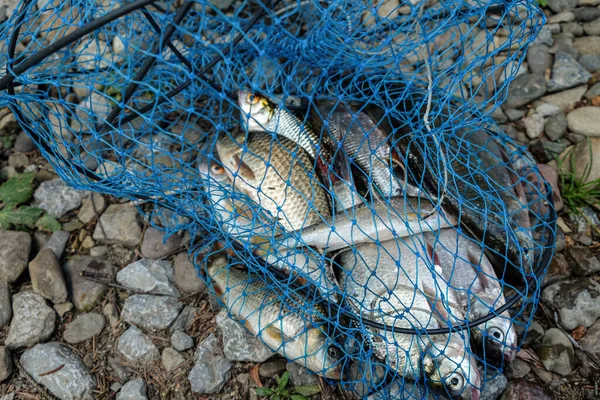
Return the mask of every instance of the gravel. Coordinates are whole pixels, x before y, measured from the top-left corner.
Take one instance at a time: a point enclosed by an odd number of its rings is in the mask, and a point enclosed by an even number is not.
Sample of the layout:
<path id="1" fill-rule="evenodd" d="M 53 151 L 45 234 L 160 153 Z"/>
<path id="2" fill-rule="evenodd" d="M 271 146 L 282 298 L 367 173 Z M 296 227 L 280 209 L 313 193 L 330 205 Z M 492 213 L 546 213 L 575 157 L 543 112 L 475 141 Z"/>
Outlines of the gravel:
<path id="1" fill-rule="evenodd" d="M 11 283 L 18 279 L 23 272 L 27 267 L 32 242 L 31 237 L 28 233 L 0 230 L 0 281 Z"/>
<path id="2" fill-rule="evenodd" d="M 597 107 L 583 107 L 570 111 L 567 116 L 567 121 L 568 127 L 571 132 L 587 136 L 596 137 L 600 137 L 600 114 Z"/>
<path id="3" fill-rule="evenodd" d="M 165 348 L 162 353 L 161 360 L 162 364 L 166 371 L 173 371 L 179 367 L 185 362 L 185 358 L 181 354 L 175 350 L 171 348 Z"/>
<path id="4" fill-rule="evenodd" d="M 142 235 L 142 227 L 140 221 L 140 217 L 138 212 L 134 206 L 127 204 L 114 204 L 109 206 L 100 217 L 100 223 L 96 225 L 93 235 L 93 239 L 100 242 L 104 241 L 131 247 L 138 245 Z"/>
<path id="5" fill-rule="evenodd" d="M 167 329 L 176 319 L 183 305 L 177 300 L 168 296 L 140 295 L 133 295 L 126 300 L 122 311 L 122 319 L 127 322 L 148 330 L 153 331 Z"/>
<path id="6" fill-rule="evenodd" d="M 137 328 L 134 326 L 130 326 L 120 337 L 117 344 L 117 350 L 129 361 L 151 361 L 159 358 L 159 351 L 150 338 Z"/>
<path id="7" fill-rule="evenodd" d="M 561 112 L 561 113 L 551 116 L 546 120 L 544 132 L 549 139 L 553 141 L 557 141 L 565 135 L 567 131 L 567 119 L 565 114 Z"/>
<path id="8" fill-rule="evenodd" d="M 557 373 L 563 376 L 569 375 L 574 369 L 576 361 L 574 350 L 570 341 L 563 332 L 556 328 L 552 328 L 547 330 L 537 351 L 541 362 L 546 370 Z"/>
<path id="9" fill-rule="evenodd" d="M 578 85 L 585 84 L 591 78 L 591 74 L 582 66 L 578 63 L 572 55 L 562 52 L 555 53 L 555 59 L 552 71 L 552 78 L 548 83 L 547 87 L 549 92 L 553 92 L 560 91 L 571 88 Z"/>
<path id="10" fill-rule="evenodd" d="M 192 392 L 203 394 L 210 394 L 217 393 L 223 386 L 228 378 L 230 370 L 232 366 L 231 362 L 223 356 L 223 349 L 217 338 L 214 334 L 210 334 L 198 347 L 195 354 L 195 363 L 188 376 Z"/>
<path id="11" fill-rule="evenodd" d="M 194 339 L 179 329 L 173 332 L 171 339 L 171 343 L 174 348 L 178 351 L 186 351 L 194 346 Z"/>
<path id="12" fill-rule="evenodd" d="M 147 387 L 146 383 L 143 379 L 139 378 L 138 379 L 132 380 L 125 383 L 118 393 L 116 397 L 117 400 L 147 400 Z"/>
<path id="13" fill-rule="evenodd" d="M 555 283 L 545 288 L 542 293 L 542 299 L 546 305 L 557 311 L 560 323 L 565 329 L 570 330 L 574 329 L 581 325 L 588 327 L 592 325 L 600 316 L 600 284 L 589 278 L 573 278 L 561 282 Z"/>
<path id="14" fill-rule="evenodd" d="M 105 320 L 104 316 L 98 313 L 91 312 L 91 313 L 82 314 L 75 318 L 66 328 L 63 335 L 65 341 L 70 344 L 76 344 L 84 342 L 93 338 L 94 336 L 99 335 L 104 328 L 105 324 Z"/>
<path id="15" fill-rule="evenodd" d="M 0 383 L 8 379 L 12 373 L 13 369 L 13 364 L 10 350 L 4 346 L 0 346 Z"/>
<path id="16" fill-rule="evenodd" d="M 228 360 L 235 361 L 263 362 L 270 358 L 274 353 L 271 349 L 266 346 L 257 338 L 248 333 L 239 323 L 229 318 L 225 309 L 222 309 L 217 316 L 216 322 L 221 332 L 223 340 L 224 353 Z"/>
<path id="17" fill-rule="evenodd" d="M 55 304 L 64 303 L 67 299 L 67 288 L 62 269 L 58 261 L 54 252 L 50 249 L 46 248 L 39 253 L 34 260 L 29 263 L 29 272 L 34 292 L 49 300 Z"/>
<path id="18" fill-rule="evenodd" d="M 175 284 L 180 291 L 184 293 L 200 293 L 206 291 L 206 284 L 199 276 L 198 272 L 189 258 L 187 253 L 179 253 L 174 260 L 174 274 L 173 278 Z"/>
<path id="19" fill-rule="evenodd" d="M 174 286 L 172 282 L 173 278 L 173 269 L 168 261 L 142 259 L 128 265 L 117 273 L 117 281 L 122 285 L 140 292 L 166 295 L 175 297 L 179 297 L 180 293 Z"/>
<path id="20" fill-rule="evenodd" d="M 53 233 L 45 244 L 45 248 L 48 248 L 52 250 L 56 256 L 59 261 L 62 257 L 67 245 L 70 235 L 70 233 L 62 230 L 60 230 Z"/>
<path id="21" fill-rule="evenodd" d="M 44 209 L 47 213 L 56 218 L 60 218 L 68 212 L 79 208 L 84 197 L 88 195 L 88 192 L 76 190 L 68 186 L 65 182 L 60 179 L 46 181 L 41 183 L 34 193 L 34 198 L 40 208 Z"/>
<path id="22" fill-rule="evenodd" d="M 176 251 L 180 248 L 181 238 L 179 235 L 175 234 L 170 236 L 165 240 L 165 232 L 159 230 L 153 227 L 149 227 L 145 232 L 141 245 L 141 252 L 144 257 L 152 259 L 160 259 Z"/>
<path id="23" fill-rule="evenodd" d="M 107 290 L 107 285 L 87 279 L 82 276 L 82 272 L 96 273 L 102 276 L 114 276 L 114 267 L 107 262 L 97 258 L 86 256 L 76 256 L 69 259 L 63 267 L 68 288 L 71 296 L 71 300 L 76 308 L 80 311 L 89 311 L 103 298 Z"/>
<path id="24" fill-rule="evenodd" d="M 578 87 L 542 97 L 541 100 L 542 101 L 553 104 L 559 107 L 565 113 L 569 111 L 574 107 L 576 103 L 580 101 L 587 90 L 587 86 L 583 85 Z"/>
<path id="25" fill-rule="evenodd" d="M 539 98 L 545 94 L 546 90 L 546 81 L 543 76 L 530 74 L 525 73 L 515 78 L 512 82 L 508 90 L 508 96 L 505 102 L 504 106 L 508 108 L 517 108 L 525 105 Z"/>
<path id="26" fill-rule="evenodd" d="M 0 282 L 0 327 L 2 327 L 9 324 L 12 318 L 12 309 L 11 292 L 10 285 L 4 282 Z"/>
<path id="27" fill-rule="evenodd" d="M 8 335 L 5 341 L 5 345 L 13 349 L 33 346 L 37 343 L 42 342 L 51 336 L 55 329 L 56 315 L 53 309 L 47 306 L 45 300 L 40 296 L 32 292 L 21 292 L 13 296 L 13 316 Z"/>
<path id="28" fill-rule="evenodd" d="M 95 219 L 97 215 L 101 215 L 107 206 L 104 196 L 99 193 L 92 193 L 83 203 L 83 204 L 77 215 L 78 219 L 85 224 L 86 224 Z"/>
<path id="29" fill-rule="evenodd" d="M 600 271 L 600 261 L 587 246 L 570 246 L 565 251 L 566 259 L 575 274 L 581 276 L 587 276 Z"/>

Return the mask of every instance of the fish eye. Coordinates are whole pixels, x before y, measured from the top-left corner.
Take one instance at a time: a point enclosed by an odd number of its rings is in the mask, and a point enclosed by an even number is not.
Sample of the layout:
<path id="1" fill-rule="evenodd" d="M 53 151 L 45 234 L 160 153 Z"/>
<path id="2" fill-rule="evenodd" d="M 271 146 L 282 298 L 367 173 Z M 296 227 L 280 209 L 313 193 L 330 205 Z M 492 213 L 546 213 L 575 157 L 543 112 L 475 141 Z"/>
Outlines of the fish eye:
<path id="1" fill-rule="evenodd" d="M 464 384 L 464 379 L 461 374 L 457 372 L 453 372 L 446 377 L 444 381 L 445 386 L 451 391 L 460 391 L 462 388 Z"/>
<path id="2" fill-rule="evenodd" d="M 212 164 L 211 167 L 211 172 L 216 175 L 219 175 L 223 173 L 224 172 L 224 168 L 221 166 L 216 164 Z"/>
<path id="3" fill-rule="evenodd" d="M 253 105 L 258 103 L 260 100 L 259 96 L 256 95 L 252 93 L 249 93 L 247 96 L 246 100 L 249 104 Z"/>
<path id="4" fill-rule="evenodd" d="M 491 327 L 487 329 L 487 335 L 492 337 L 496 340 L 499 341 L 503 341 L 504 339 L 504 334 L 499 328 L 495 327 Z"/>
<path id="5" fill-rule="evenodd" d="M 339 355 L 339 351 L 336 347 L 332 346 L 331 345 L 328 349 L 328 355 L 333 358 L 337 358 Z"/>

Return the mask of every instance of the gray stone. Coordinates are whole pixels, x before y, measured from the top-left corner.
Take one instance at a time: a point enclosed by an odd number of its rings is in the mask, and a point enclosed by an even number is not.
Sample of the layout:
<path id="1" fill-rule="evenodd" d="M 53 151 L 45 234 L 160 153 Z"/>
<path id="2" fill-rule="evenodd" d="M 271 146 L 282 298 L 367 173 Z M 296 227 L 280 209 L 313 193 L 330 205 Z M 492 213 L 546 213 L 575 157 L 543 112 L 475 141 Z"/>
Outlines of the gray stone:
<path id="1" fill-rule="evenodd" d="M 296 363 L 292 362 L 287 362 L 286 368 L 289 373 L 289 379 L 293 386 L 301 386 L 305 385 L 312 386 L 319 384 L 318 376 L 309 372 L 307 368 Z"/>
<path id="2" fill-rule="evenodd" d="M 583 35 L 583 28 L 581 24 L 576 22 L 571 22 L 569 23 L 562 23 L 561 26 L 561 30 L 563 34 L 569 34 L 573 36 L 574 37 L 579 37 Z"/>
<path id="3" fill-rule="evenodd" d="M 600 138 L 591 138 L 588 140 L 584 140 L 580 142 L 572 148 L 567 148 L 563 154 L 559 157 L 563 160 L 563 166 L 569 171 L 573 172 L 576 177 L 586 183 L 592 182 L 600 178 L 600 156 Z M 588 169 L 589 174 L 583 174 Z M 573 160 L 574 168 L 572 168 L 572 162 Z"/>
<path id="4" fill-rule="evenodd" d="M 576 233 L 589 235 L 593 233 L 592 226 L 600 226 L 600 220 L 598 216 L 595 211 L 588 207 L 581 207 L 578 213 L 568 213 L 571 220 L 573 229 Z"/>
<path id="5" fill-rule="evenodd" d="M 85 224 L 95 219 L 97 214 L 99 217 L 107 207 L 106 201 L 103 195 L 99 193 L 92 193 L 83 203 L 83 204 L 77 215 L 78 219 Z"/>
<path id="6" fill-rule="evenodd" d="M 8 161 L 9 166 L 10 166 L 16 169 L 20 169 L 24 168 L 29 165 L 29 159 L 26 154 L 20 153 L 14 153 L 9 156 Z"/>
<path id="7" fill-rule="evenodd" d="M 11 292 L 10 285 L 4 282 L 0 282 L 0 328 L 4 326 L 9 324 L 12 318 L 12 311 Z"/>
<path id="8" fill-rule="evenodd" d="M 11 375 L 13 368 L 13 364 L 10 350 L 4 346 L 0 346 L 0 383 L 4 381 Z"/>
<path id="9" fill-rule="evenodd" d="M 583 25 L 583 29 L 586 35 L 589 36 L 599 36 L 600 34 L 600 20 L 596 20 L 591 22 L 585 23 Z"/>
<path id="10" fill-rule="evenodd" d="M 552 396 L 548 393 L 546 389 L 539 385 L 533 382 L 530 382 L 524 379 L 518 379 L 510 382 L 506 390 L 499 399 L 502 400 L 529 400 L 533 399 L 540 400 L 552 400 Z"/>
<path id="11" fill-rule="evenodd" d="M 179 297 L 180 293 L 174 286 L 172 282 L 173 278 L 173 269 L 168 261 L 142 259 L 128 265 L 117 273 L 117 282 L 126 287 L 141 292 L 147 293 L 167 295 L 175 297 Z"/>
<path id="12" fill-rule="evenodd" d="M 522 119 L 526 132 L 527 136 L 531 139 L 535 139 L 539 137 L 543 133 L 544 129 L 545 121 L 542 115 L 536 113 L 532 113 L 534 114 Z"/>
<path id="13" fill-rule="evenodd" d="M 141 378 L 129 381 L 123 385 L 119 392 L 117 393 L 116 400 L 147 400 L 147 389 L 146 382 Z"/>
<path id="14" fill-rule="evenodd" d="M 600 271 L 600 262 L 589 248 L 585 246 L 572 246 L 566 249 L 565 254 L 566 258 L 574 273 L 580 276 L 586 276 L 594 273 Z"/>
<path id="15" fill-rule="evenodd" d="M 272 350 L 266 346 L 257 338 L 248 333 L 239 323 L 229 318 L 225 309 L 222 309 L 215 320 L 222 334 L 224 349 L 224 353 L 227 358 L 232 361 L 264 362 L 274 354 Z"/>
<path id="16" fill-rule="evenodd" d="M 171 343 L 174 348 L 179 351 L 186 351 L 194 346 L 194 339 L 179 329 L 173 332 L 171 339 Z"/>
<path id="17" fill-rule="evenodd" d="M 588 54 L 586 55 L 582 55 L 579 59 L 579 63 L 590 72 L 594 73 L 595 72 L 599 69 L 600 69 L 600 55 L 592 55 Z"/>
<path id="18" fill-rule="evenodd" d="M 572 372 L 576 362 L 573 346 L 568 337 L 563 332 L 556 328 L 552 328 L 547 330 L 537 351 L 541 361 L 545 369 L 559 374 L 563 376 L 567 376 Z"/>
<path id="19" fill-rule="evenodd" d="M 561 111 L 559 107 L 553 104 L 540 102 L 541 103 L 536 102 L 535 107 L 535 113 L 539 114 L 543 117 L 548 117 L 556 115 L 561 113 Z"/>
<path id="20" fill-rule="evenodd" d="M 552 46 L 554 43 L 553 34 L 560 32 L 560 27 L 556 24 L 545 24 L 535 39 L 532 45 L 545 45 Z"/>
<path id="21" fill-rule="evenodd" d="M 153 227 L 150 227 L 145 231 L 141 246 L 141 252 L 144 257 L 154 259 L 159 259 L 167 255 L 172 253 L 180 248 L 181 238 L 180 236 L 176 234 L 169 236 L 169 238 L 164 241 L 165 237 L 165 233 Z"/>
<path id="22" fill-rule="evenodd" d="M 539 382 L 540 381 L 545 384 L 551 384 L 557 381 L 561 378 L 560 376 L 543 368 L 539 368 L 535 367 L 532 370 L 533 375 L 537 377 Z"/>
<path id="23" fill-rule="evenodd" d="M 210 334 L 210 336 L 200 343 L 196 351 L 195 358 L 195 364 L 188 376 L 191 385 L 191 389 L 193 393 L 212 394 L 220 391 L 228 377 L 228 373 L 232 366 L 231 362 L 223 356 L 223 350 L 214 334 Z"/>
<path id="24" fill-rule="evenodd" d="M 574 278 L 560 282 L 555 283 L 545 288 L 542 293 L 542 300 L 553 309 L 557 311 L 560 323 L 566 330 L 571 330 L 581 325 L 588 327 L 592 325 L 600 316 L 600 284 L 589 278 Z"/>
<path id="25" fill-rule="evenodd" d="M 16 349 L 24 347 L 30 347 L 49 338 L 54 331 L 56 318 L 54 310 L 46 305 L 46 303 L 42 297 L 32 292 L 21 292 L 13 296 L 13 317 L 5 344 L 12 349 Z"/>
<path id="26" fill-rule="evenodd" d="M 506 368 L 506 375 L 508 379 L 513 380 L 525 377 L 531 370 L 531 368 L 528 363 L 516 357 Z"/>
<path id="27" fill-rule="evenodd" d="M 593 240 L 590 236 L 586 235 L 579 234 L 571 236 L 575 241 L 587 247 L 587 246 L 591 246 L 593 244 Z"/>
<path id="28" fill-rule="evenodd" d="M 575 59 L 578 59 L 580 55 L 578 50 L 575 47 L 573 41 L 573 36 L 570 34 L 560 34 L 555 36 L 555 43 L 551 50 L 555 53 L 562 53 L 567 54 L 571 56 Z"/>
<path id="29" fill-rule="evenodd" d="M 71 233 L 64 231 L 60 230 L 53 233 L 50 237 L 46 243 L 45 248 L 48 248 L 52 250 L 56 256 L 59 261 L 61 259 L 69 239 Z"/>
<path id="30" fill-rule="evenodd" d="M 62 270 L 54 252 L 48 248 L 41 251 L 29 264 L 29 272 L 34 292 L 56 304 L 65 302 L 67 299 L 67 289 Z"/>
<path id="31" fill-rule="evenodd" d="M 567 130 L 567 119 L 565 114 L 561 112 L 561 113 L 551 116 L 546 120 L 545 128 L 544 130 L 546 135 L 549 139 L 553 141 L 557 141 L 562 138 L 565 134 Z"/>
<path id="32" fill-rule="evenodd" d="M 586 23 L 595 20 L 600 17 L 600 9 L 593 7 L 581 7 L 574 10 L 573 12 L 576 21 L 582 22 Z M 587 34 L 590 36 L 595 36 L 595 34 Z"/>
<path id="33" fill-rule="evenodd" d="M 117 350 L 129 361 L 151 361 L 159 358 L 159 351 L 150 338 L 137 328 L 134 326 L 130 326 L 120 337 L 117 344 Z"/>
<path id="34" fill-rule="evenodd" d="M 566 144 L 553 142 L 544 139 L 540 140 L 537 140 L 531 143 L 529 147 L 530 152 L 538 162 L 544 164 L 549 162 L 557 158 L 567 146 Z"/>
<path id="35" fill-rule="evenodd" d="M 1 397 L 0 396 L 0 400 L 15 400 L 16 392 L 12 392 L 8 394 Z"/>
<path id="36" fill-rule="evenodd" d="M 580 52 L 580 56 L 589 55 L 600 55 L 600 37 L 592 36 L 586 36 L 584 37 L 576 38 L 573 42 L 574 47 Z"/>
<path id="37" fill-rule="evenodd" d="M 566 245 L 565 235 L 563 230 L 558 226 L 557 225 L 556 236 L 556 246 L 555 244 L 556 250 L 555 248 L 556 253 L 560 253 L 561 252 L 565 249 Z"/>
<path id="38" fill-rule="evenodd" d="M 174 282 L 181 292 L 188 293 L 200 293 L 206 290 L 206 284 L 200 277 L 198 272 L 192 262 L 190 261 L 187 253 L 179 253 L 174 260 Z"/>
<path id="39" fill-rule="evenodd" d="M 584 350 L 588 352 L 598 360 L 600 357 L 600 319 L 591 326 L 589 328 L 585 335 L 580 339 L 578 343 Z"/>
<path id="40" fill-rule="evenodd" d="M 79 208 L 83 199 L 89 192 L 76 190 L 68 186 L 65 182 L 60 179 L 46 181 L 41 183 L 34 193 L 34 198 L 40 208 L 44 209 L 47 213 L 56 218 L 60 218 L 68 212 L 75 209 Z"/>
<path id="41" fill-rule="evenodd" d="M 12 178 L 17 175 L 17 172 L 15 168 L 11 166 L 7 166 L 0 169 L 0 179 L 5 180 Z"/>
<path id="42" fill-rule="evenodd" d="M 509 120 L 503 111 L 502 108 L 498 107 L 496 108 L 495 108 L 491 115 L 491 117 L 495 122 L 500 123 L 505 123 Z"/>
<path id="43" fill-rule="evenodd" d="M 103 298 L 107 290 L 107 285 L 87 279 L 81 275 L 85 272 L 107 277 L 109 282 L 114 273 L 114 268 L 106 261 L 92 257 L 84 256 L 75 256 L 70 259 L 64 264 L 63 269 L 72 301 L 77 310 L 82 311 L 89 311 Z"/>
<path id="44" fill-rule="evenodd" d="M 127 246 L 135 246 L 139 244 L 142 233 L 142 229 L 139 214 L 135 207 L 129 204 L 114 204 L 109 206 L 100 218 L 100 220 L 95 229 L 93 235 L 93 239 L 97 241 L 105 241 L 120 244 Z M 104 229 L 101 228 L 100 223 Z"/>
<path id="45" fill-rule="evenodd" d="M 76 344 L 84 342 L 91 339 L 95 336 L 101 333 L 105 325 L 105 320 L 104 316 L 98 313 L 91 313 L 82 314 L 75 318 L 67 327 L 64 332 L 63 337 L 66 342 L 70 344 Z"/>
<path id="46" fill-rule="evenodd" d="M 568 127 L 571 132 L 587 136 L 596 137 L 600 137 L 600 108 L 596 107 L 580 107 L 568 113 L 567 118 Z"/>
<path id="47" fill-rule="evenodd" d="M 486 382 L 483 390 L 480 395 L 480 400 L 495 400 L 499 398 L 506 388 L 508 384 L 508 379 L 502 374 L 498 373 L 495 375 L 490 375 L 486 376 Z M 480 373 L 483 374 L 483 372 Z"/>
<path id="48" fill-rule="evenodd" d="M 568 131 L 565 135 L 565 137 L 570 143 L 575 144 L 576 144 L 586 139 L 586 136 L 581 135 L 569 132 Z"/>
<path id="49" fill-rule="evenodd" d="M 548 2 L 548 6 L 554 13 L 558 13 L 562 11 L 568 10 L 572 10 L 576 8 L 578 4 L 578 0 L 549 0 Z"/>
<path id="50" fill-rule="evenodd" d="M 102 311 L 103 311 L 103 315 L 105 316 L 108 321 L 109 325 L 114 329 L 115 328 L 120 324 L 120 320 L 119 315 L 117 308 L 114 303 L 110 302 L 105 304 Z"/>
<path id="51" fill-rule="evenodd" d="M 556 254 L 553 259 L 544 278 L 542 283 L 542 287 L 545 287 L 551 284 L 570 278 L 572 275 L 572 271 L 570 266 L 563 254 Z"/>
<path id="52" fill-rule="evenodd" d="M 169 329 L 172 333 L 178 330 L 185 331 L 189 329 L 199 313 L 200 309 L 195 307 L 189 306 L 185 306 L 184 308 L 177 318 L 173 323 Z"/>
<path id="53" fill-rule="evenodd" d="M 54 310 L 56 311 L 60 318 L 64 317 L 64 315 L 71 311 L 74 307 L 72 303 L 70 302 L 66 302 L 62 303 L 53 305 Z"/>
<path id="54" fill-rule="evenodd" d="M 0 230 L 0 259 L 0 281 L 11 283 L 18 279 L 27 266 L 29 260 L 29 256 L 31 248 L 31 236 L 25 232 L 19 232 Z"/>
<path id="55" fill-rule="evenodd" d="M 555 60 L 552 69 L 552 78 L 547 84 L 548 91 L 553 92 L 569 89 L 577 85 L 586 84 L 592 75 L 569 54 L 561 52 L 555 53 Z"/>
<path id="56" fill-rule="evenodd" d="M 122 311 L 122 319 L 127 322 L 151 331 L 167 329 L 176 319 L 183 305 L 174 298 L 167 296 L 139 295 L 133 295 L 126 300 Z"/>
<path id="57" fill-rule="evenodd" d="M 544 329 L 540 324 L 535 321 L 534 320 L 526 331 L 522 325 L 515 325 L 520 341 L 522 341 L 522 347 L 526 348 L 529 347 L 534 347 L 541 340 L 545 333 Z"/>
<path id="58" fill-rule="evenodd" d="M 598 82 L 591 86 L 590 88 L 585 94 L 585 98 L 589 100 L 591 100 L 596 97 L 599 96 L 600 96 L 600 82 Z"/>
<path id="59" fill-rule="evenodd" d="M 109 247 L 107 246 L 96 246 L 91 249 L 90 250 L 90 256 L 95 257 L 102 257 L 106 256 L 109 252 Z"/>
<path id="60" fill-rule="evenodd" d="M 276 359 L 269 360 L 261 364 L 259 368 L 259 372 L 260 376 L 270 378 L 277 376 L 281 376 L 286 370 L 287 360 L 285 359 L 278 358 Z"/>
<path id="61" fill-rule="evenodd" d="M 568 11 L 564 11 L 551 16 L 546 20 L 550 24 L 569 22 L 573 22 L 575 20 L 575 16 L 572 12 Z"/>
<path id="62" fill-rule="evenodd" d="M 91 400 L 93 397 L 93 392 L 96 387 L 96 381 L 88 369 L 79 357 L 72 352 L 68 347 L 60 343 L 52 342 L 53 343 L 39 344 L 32 348 L 25 351 L 20 359 L 21 364 L 27 373 L 39 384 L 43 386 L 47 389 L 55 396 L 62 400 Z M 49 374 L 47 373 L 51 371 L 55 371 Z"/>
<path id="63" fill-rule="evenodd" d="M 528 73 L 517 76 L 512 82 L 508 90 L 508 95 L 505 104 L 506 107 L 511 108 L 517 108 L 525 105 L 539 98 L 545 94 L 546 90 L 546 81 L 544 77 L 539 75 L 527 74 Z"/>
<path id="64" fill-rule="evenodd" d="M 165 348 L 162 353 L 161 360 L 162 364 L 166 371 L 173 371 L 179 367 L 185 362 L 185 358 L 181 354 L 175 350 L 171 348 Z"/>
<path id="65" fill-rule="evenodd" d="M 521 110 L 515 109 L 506 109 L 505 112 L 506 115 L 509 120 L 512 121 L 518 120 L 522 118 L 524 116 L 525 112 Z"/>
<path id="66" fill-rule="evenodd" d="M 567 112 L 571 110 L 575 105 L 578 102 L 582 99 L 584 94 L 587 90 L 587 86 L 584 85 L 579 87 L 563 91 L 550 95 L 542 97 L 541 100 L 542 101 L 553 104 L 559 107 L 563 112 Z"/>
<path id="67" fill-rule="evenodd" d="M 32 151 L 36 149 L 36 147 L 33 141 L 26 133 L 22 131 L 17 137 L 13 148 L 16 152 L 27 153 Z"/>

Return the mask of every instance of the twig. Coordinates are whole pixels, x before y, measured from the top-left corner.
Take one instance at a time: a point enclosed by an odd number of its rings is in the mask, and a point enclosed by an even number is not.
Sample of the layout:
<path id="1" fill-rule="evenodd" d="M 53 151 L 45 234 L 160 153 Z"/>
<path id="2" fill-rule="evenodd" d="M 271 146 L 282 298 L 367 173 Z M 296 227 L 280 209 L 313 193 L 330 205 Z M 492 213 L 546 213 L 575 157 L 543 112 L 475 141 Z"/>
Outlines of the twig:
<path id="1" fill-rule="evenodd" d="M 41 376 L 46 376 L 50 375 L 59 371 L 65 367 L 65 364 L 61 364 L 61 365 L 53 369 L 43 373 L 42 373 L 37 376 L 43 377 Z"/>

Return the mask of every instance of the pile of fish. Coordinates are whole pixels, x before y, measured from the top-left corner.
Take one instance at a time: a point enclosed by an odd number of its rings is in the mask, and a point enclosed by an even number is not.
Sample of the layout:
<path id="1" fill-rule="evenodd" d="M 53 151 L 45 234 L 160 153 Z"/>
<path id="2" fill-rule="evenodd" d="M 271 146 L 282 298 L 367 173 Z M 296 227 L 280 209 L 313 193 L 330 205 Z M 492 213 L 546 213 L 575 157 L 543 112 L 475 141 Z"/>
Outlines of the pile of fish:
<path id="1" fill-rule="evenodd" d="M 519 283 L 532 268 L 533 260 L 526 182 L 497 143 L 483 130 L 450 139 L 435 150 L 439 160 L 415 144 L 415 135 L 381 110 L 367 105 L 347 105 L 330 102 L 317 103 L 304 124 L 297 115 L 256 93 L 241 91 L 238 99 L 241 112 L 241 129 L 218 137 L 198 165 L 206 195 L 216 223 L 229 240 L 239 243 L 284 275 L 316 287 L 317 298 L 309 298 L 283 281 L 271 282 L 241 259 L 232 262 L 229 254 L 221 253 L 210 260 L 205 274 L 228 311 L 273 350 L 327 378 L 358 383 L 353 389 L 359 396 L 367 396 L 397 378 L 423 383 L 447 397 L 477 400 L 482 383 L 476 359 L 487 365 L 509 362 L 514 358 L 518 340 L 508 310 L 471 329 L 444 334 L 412 334 L 408 332 L 442 328 L 481 318 L 504 304 L 504 281 Z"/>

